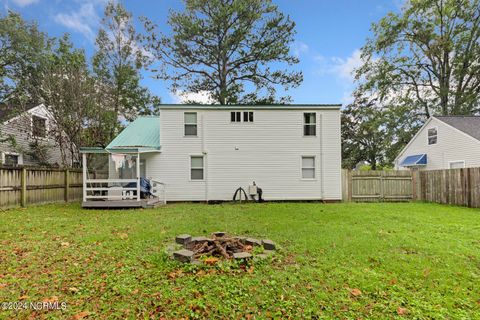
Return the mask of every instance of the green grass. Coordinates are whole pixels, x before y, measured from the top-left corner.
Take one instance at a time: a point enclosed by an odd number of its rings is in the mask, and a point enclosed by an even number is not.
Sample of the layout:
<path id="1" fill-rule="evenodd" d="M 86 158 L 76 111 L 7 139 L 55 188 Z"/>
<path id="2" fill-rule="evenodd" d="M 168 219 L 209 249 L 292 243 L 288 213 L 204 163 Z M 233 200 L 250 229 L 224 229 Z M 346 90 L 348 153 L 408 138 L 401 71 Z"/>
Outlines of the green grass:
<path id="1" fill-rule="evenodd" d="M 64 311 L 38 311 L 32 315 L 47 318 L 66 318 L 87 316 L 92 319 L 105 318 L 271 318 L 372 318 L 471 319 L 480 317 L 480 210 L 431 204 L 346 204 L 277 203 L 236 205 L 177 204 L 150 210 L 82 210 L 78 204 L 37 206 L 0 212 L 0 302 L 17 301 L 62 301 L 68 303 Z M 165 250 L 177 234 L 207 235 L 214 231 L 226 231 L 233 234 L 270 238 L 279 244 L 281 250 L 272 260 L 255 263 L 252 269 L 231 268 L 227 265 L 206 268 L 180 265 L 168 258 Z M 28 318 L 34 311 L 0 310 L 0 318 Z"/>

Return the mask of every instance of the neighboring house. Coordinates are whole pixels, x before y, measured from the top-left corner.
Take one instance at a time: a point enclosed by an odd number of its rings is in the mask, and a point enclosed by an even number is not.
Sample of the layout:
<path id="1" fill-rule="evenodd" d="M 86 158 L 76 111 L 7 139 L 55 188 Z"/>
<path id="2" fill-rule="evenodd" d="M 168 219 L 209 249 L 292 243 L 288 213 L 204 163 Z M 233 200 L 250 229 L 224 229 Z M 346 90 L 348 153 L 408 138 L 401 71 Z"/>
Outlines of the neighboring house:
<path id="1" fill-rule="evenodd" d="M 428 170 L 461 168 L 470 167 L 480 167 L 480 116 L 432 116 L 424 125 L 407 145 L 399 154 L 395 160 L 395 169 L 401 169 L 412 168 Z"/>
<path id="2" fill-rule="evenodd" d="M 267 200 L 341 200 L 341 170 L 340 105 L 285 105 L 263 106 L 163 105 L 160 109 L 160 117 L 140 117 L 132 123 L 111 142 L 104 151 L 94 148 L 80 150 L 84 153 L 108 152 L 110 160 L 110 179 L 136 179 L 139 175 L 165 184 L 167 201 L 197 201 L 232 200 L 235 191 L 241 187 L 248 192 L 254 183 L 263 190 L 263 197 Z M 102 198 L 86 191 L 84 200 Z M 139 156 L 140 160 L 136 170 L 133 157 Z M 85 172 L 86 179 L 94 185 L 89 174 Z"/>
<path id="3" fill-rule="evenodd" d="M 62 165 L 62 156 L 60 151 L 50 130 L 54 124 L 53 118 L 44 105 L 32 105 L 28 106 L 20 113 L 16 112 L 13 107 L 5 105 L 0 105 L 0 139 L 4 142 L 0 142 L 0 163 L 7 166 L 27 165 L 31 166 L 47 164 L 57 166 Z M 33 145 L 38 145 L 38 148 L 45 150 L 44 154 L 33 148 Z"/>

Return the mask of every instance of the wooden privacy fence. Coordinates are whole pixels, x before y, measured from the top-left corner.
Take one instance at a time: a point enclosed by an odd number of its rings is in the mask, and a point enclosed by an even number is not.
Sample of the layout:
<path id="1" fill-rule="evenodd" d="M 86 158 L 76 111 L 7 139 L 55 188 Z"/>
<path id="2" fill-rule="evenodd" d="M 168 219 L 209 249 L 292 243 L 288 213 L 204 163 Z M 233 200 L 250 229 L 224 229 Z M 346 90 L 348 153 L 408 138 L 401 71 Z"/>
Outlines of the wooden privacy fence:
<path id="1" fill-rule="evenodd" d="M 418 171 L 413 173 L 415 183 L 414 187 L 417 191 L 417 199 L 424 201 L 465 206 L 479 208 L 480 206 L 480 168 L 465 168 L 461 169 L 440 170 L 424 171 Z"/>
<path id="2" fill-rule="evenodd" d="M 343 201 L 367 202 L 390 201 L 408 201 L 414 198 L 412 183 L 412 176 L 410 171 L 402 170 L 380 171 L 362 171 L 342 170 L 342 185 Z"/>
<path id="3" fill-rule="evenodd" d="M 26 168 L 20 168 L 0 167 L 0 208 L 23 206 L 30 204 L 34 204 L 82 200 L 82 174 L 81 170 L 75 169 Z"/>
<path id="4" fill-rule="evenodd" d="M 366 202 L 391 201 L 405 201 L 414 200 L 457 205 L 480 208 L 480 168 L 466 168 L 462 169 L 455 169 L 424 171 L 395 170 L 383 171 L 360 171 L 342 170 L 342 191 L 343 201 Z"/>

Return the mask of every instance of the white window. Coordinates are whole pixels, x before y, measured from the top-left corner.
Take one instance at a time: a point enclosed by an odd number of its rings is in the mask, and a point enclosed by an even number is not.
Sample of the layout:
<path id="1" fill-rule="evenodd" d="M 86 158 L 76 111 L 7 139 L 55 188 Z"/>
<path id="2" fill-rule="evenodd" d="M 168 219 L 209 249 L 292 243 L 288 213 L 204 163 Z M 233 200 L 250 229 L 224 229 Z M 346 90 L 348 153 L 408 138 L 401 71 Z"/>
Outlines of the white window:
<path id="1" fill-rule="evenodd" d="M 231 122 L 241 122 L 241 112 L 237 111 L 233 111 L 232 113 L 231 111 Z"/>
<path id="2" fill-rule="evenodd" d="M 302 179 L 315 179 L 315 157 L 313 156 L 302 156 Z"/>
<path id="3" fill-rule="evenodd" d="M 46 138 L 47 132 L 46 121 L 48 121 L 44 118 L 34 115 L 32 117 L 32 135 L 35 137 Z"/>
<path id="4" fill-rule="evenodd" d="M 449 162 L 449 167 L 450 169 L 454 169 L 465 168 L 465 161 L 463 160 L 459 161 L 453 161 Z"/>
<path id="5" fill-rule="evenodd" d="M 437 128 L 431 128 L 427 130 L 428 138 L 428 145 L 432 145 L 437 143 Z"/>
<path id="6" fill-rule="evenodd" d="M 4 153 L 0 153 L 0 159 L 2 164 L 6 166 L 13 166 L 22 165 L 23 163 L 23 158 L 21 154 L 15 153 L 6 152 Z"/>
<path id="7" fill-rule="evenodd" d="M 304 136 L 316 136 L 316 113 L 304 113 Z"/>
<path id="8" fill-rule="evenodd" d="M 14 154 L 5 154 L 5 165 L 8 166 L 17 166 L 19 163 L 19 156 Z"/>
<path id="9" fill-rule="evenodd" d="M 203 180 L 204 178 L 204 157 L 202 156 L 191 156 L 190 158 L 190 162 L 191 180 Z"/>
<path id="10" fill-rule="evenodd" d="M 184 135 L 187 136 L 197 136 L 197 113 L 195 112 L 185 112 L 184 115 Z"/>
<path id="11" fill-rule="evenodd" d="M 244 111 L 243 114 L 243 122 L 253 122 L 254 120 L 253 116 L 253 112 L 251 111 Z"/>

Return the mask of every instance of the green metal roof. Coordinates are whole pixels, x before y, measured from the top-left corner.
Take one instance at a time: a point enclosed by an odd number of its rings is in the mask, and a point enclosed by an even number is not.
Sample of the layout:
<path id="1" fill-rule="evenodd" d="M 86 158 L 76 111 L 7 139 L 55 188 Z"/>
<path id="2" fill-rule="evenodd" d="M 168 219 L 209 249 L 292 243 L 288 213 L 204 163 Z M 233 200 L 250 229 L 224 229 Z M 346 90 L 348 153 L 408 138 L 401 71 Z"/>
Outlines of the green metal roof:
<path id="1" fill-rule="evenodd" d="M 151 151 L 160 149 L 160 120 L 158 116 L 143 116 L 138 118 L 127 126 L 105 149 L 111 152 L 121 150 L 130 150 L 135 149 L 139 151 Z"/>

